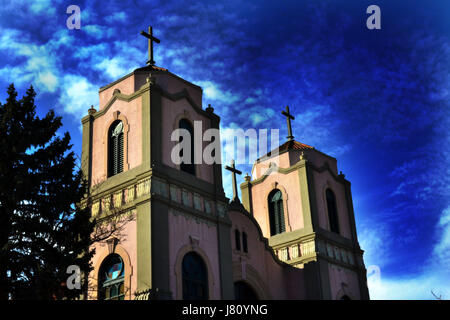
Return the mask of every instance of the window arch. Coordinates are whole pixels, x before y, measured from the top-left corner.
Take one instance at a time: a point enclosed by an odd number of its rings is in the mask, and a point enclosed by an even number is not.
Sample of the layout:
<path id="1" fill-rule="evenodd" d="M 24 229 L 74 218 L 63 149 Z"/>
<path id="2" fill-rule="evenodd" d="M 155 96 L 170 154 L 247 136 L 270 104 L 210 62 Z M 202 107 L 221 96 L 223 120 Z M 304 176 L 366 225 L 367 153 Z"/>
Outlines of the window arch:
<path id="1" fill-rule="evenodd" d="M 337 210 L 336 200 L 334 192 L 330 189 L 326 189 L 326 198 L 328 214 L 330 229 L 330 231 L 337 233 L 339 233 L 339 224 Z"/>
<path id="2" fill-rule="evenodd" d="M 194 252 L 188 252 L 184 257 L 182 263 L 182 282 L 183 300 L 204 300 L 208 299 L 208 274 L 206 265 L 202 258 L 198 254 Z"/>
<path id="3" fill-rule="evenodd" d="M 184 118 L 179 121 L 179 128 L 187 130 L 189 132 L 191 141 L 190 140 L 191 151 L 191 155 L 189 163 L 184 163 L 183 161 L 180 165 L 181 170 L 191 174 L 195 175 L 194 153 L 194 131 L 191 124 L 187 119 Z M 182 158 L 183 154 L 183 150 L 181 150 L 180 155 Z M 183 141 L 182 140 L 182 136 L 180 136 L 180 138 L 179 142 Z"/>
<path id="4" fill-rule="evenodd" d="M 112 123 L 109 130 L 108 135 L 108 177 L 113 176 L 123 171 L 124 157 L 124 127 L 122 121 L 119 120 Z"/>
<path id="5" fill-rule="evenodd" d="M 234 283 L 235 300 L 258 300 L 258 297 L 256 293 L 250 285 L 243 281 L 238 281 Z"/>
<path id="6" fill-rule="evenodd" d="M 122 258 L 116 254 L 112 254 L 107 256 L 101 265 L 98 278 L 99 279 L 98 286 L 98 298 L 101 300 L 123 300 L 125 296 L 124 283 L 124 276 L 125 272 L 124 264 Z"/>
<path id="7" fill-rule="evenodd" d="M 285 232 L 285 223 L 284 216 L 283 203 L 282 194 L 280 190 L 276 189 L 270 193 L 268 198 L 269 206 L 269 216 L 270 228 L 271 236 Z"/>

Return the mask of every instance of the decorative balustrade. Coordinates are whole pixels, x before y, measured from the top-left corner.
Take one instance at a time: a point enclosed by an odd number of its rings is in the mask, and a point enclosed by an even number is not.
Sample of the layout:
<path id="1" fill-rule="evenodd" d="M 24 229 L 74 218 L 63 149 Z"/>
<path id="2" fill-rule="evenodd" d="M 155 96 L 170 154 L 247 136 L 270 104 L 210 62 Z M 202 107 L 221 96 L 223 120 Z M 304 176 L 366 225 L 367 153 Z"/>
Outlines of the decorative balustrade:
<path id="1" fill-rule="evenodd" d="M 101 198 L 94 201 L 91 208 L 92 217 L 95 217 L 104 212 L 108 213 L 114 209 L 118 209 L 142 197 L 150 195 L 150 193 L 158 195 L 171 200 L 186 207 L 193 208 L 198 211 L 202 211 L 208 214 L 213 214 L 214 210 L 214 202 L 208 199 L 203 197 L 199 194 L 190 192 L 177 186 L 172 184 L 170 185 L 163 180 L 156 178 L 146 178 L 139 181 L 135 184 L 127 187 L 114 193 Z M 227 207 L 223 205 L 218 205 L 218 213 L 223 217 Z"/>
<path id="2" fill-rule="evenodd" d="M 284 247 L 278 248 L 274 250 L 276 254 L 280 260 L 288 263 L 292 261 L 294 263 L 301 263 L 302 259 L 313 258 L 316 253 L 320 253 L 327 256 L 332 259 L 346 264 L 355 265 L 355 261 L 353 253 L 349 250 L 335 245 L 327 242 L 323 240 L 316 240 L 312 239 L 312 240 L 301 241 L 298 243 Z"/>

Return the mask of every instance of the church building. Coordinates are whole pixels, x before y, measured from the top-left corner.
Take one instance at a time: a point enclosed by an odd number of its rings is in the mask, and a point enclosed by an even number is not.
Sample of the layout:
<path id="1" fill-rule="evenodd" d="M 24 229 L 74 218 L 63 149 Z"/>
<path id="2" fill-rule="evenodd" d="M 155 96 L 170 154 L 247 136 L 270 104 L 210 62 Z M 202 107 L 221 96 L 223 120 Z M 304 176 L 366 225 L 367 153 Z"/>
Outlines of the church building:
<path id="1" fill-rule="evenodd" d="M 180 127 L 194 134 L 194 121 L 201 121 L 203 132 L 211 128 L 219 129 L 220 118 L 211 106 L 204 108 L 202 102 L 202 88 L 156 65 L 153 60 L 153 42 L 160 42 L 149 32 L 141 32 L 149 41 L 149 60 L 146 65 L 99 89 L 99 109 L 91 108 L 83 119 L 82 169 L 89 183 L 88 203 L 94 218 L 106 225 L 113 219 L 125 221 L 120 233 L 94 245 L 93 269 L 89 276 L 88 299 L 134 300 L 161 299 L 209 300 L 226 299 L 369 299 L 363 255 L 357 237 L 350 182 L 338 171 L 336 159 L 294 139 L 290 126 L 291 116 L 288 109 L 283 113 L 288 119 L 289 137 L 277 149 L 258 159 L 253 165 L 251 176 L 246 175 L 240 185 L 241 200 L 236 189 L 239 171 L 234 163 L 227 166 L 233 179 L 233 199 L 226 198 L 223 187 L 221 163 L 173 163 L 171 153 L 177 142 L 171 140 L 172 132 Z"/>

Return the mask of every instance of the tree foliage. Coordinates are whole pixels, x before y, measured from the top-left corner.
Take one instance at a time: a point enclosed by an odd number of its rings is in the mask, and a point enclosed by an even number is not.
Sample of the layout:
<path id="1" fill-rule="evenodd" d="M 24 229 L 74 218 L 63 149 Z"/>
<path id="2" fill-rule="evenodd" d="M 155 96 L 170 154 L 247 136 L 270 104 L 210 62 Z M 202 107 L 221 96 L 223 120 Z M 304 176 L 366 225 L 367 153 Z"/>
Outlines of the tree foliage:
<path id="1" fill-rule="evenodd" d="M 92 243 L 90 236 L 94 229 L 95 221 L 91 221 L 88 207 L 83 208 L 79 205 L 86 193 L 87 187 L 82 175 L 81 170 L 77 169 L 75 155 L 71 150 L 70 135 L 66 132 L 62 137 L 56 132 L 61 126 L 61 119 L 50 110 L 42 119 L 36 115 L 35 92 L 31 86 L 19 101 L 13 83 L 7 89 L 8 97 L 5 104 L 0 104 L 0 299 L 52 299 L 73 298 L 79 296 L 80 290 L 69 289 L 65 282 L 69 276 L 66 272 L 68 266 L 77 265 L 86 275 L 91 269 L 90 261 L 94 252 L 89 249 Z M 82 282 L 82 291 L 88 284 Z"/>

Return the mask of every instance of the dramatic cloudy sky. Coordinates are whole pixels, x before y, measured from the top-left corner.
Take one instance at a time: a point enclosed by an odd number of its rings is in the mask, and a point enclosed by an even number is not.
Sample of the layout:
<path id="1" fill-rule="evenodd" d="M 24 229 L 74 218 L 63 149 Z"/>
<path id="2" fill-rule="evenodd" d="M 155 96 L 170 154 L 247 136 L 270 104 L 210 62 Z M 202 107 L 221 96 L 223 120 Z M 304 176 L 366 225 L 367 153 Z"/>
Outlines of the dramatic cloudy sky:
<path id="1" fill-rule="evenodd" d="M 145 64 L 147 42 L 138 33 L 150 24 L 154 26 L 154 33 L 162 40 L 155 50 L 157 64 L 186 79 L 203 87 L 204 105 L 211 103 L 222 119 L 221 128 L 280 128 L 280 139 L 286 136 L 285 119 L 278 113 L 287 104 L 296 118 L 293 124 L 295 138 L 337 158 L 339 168 L 351 182 L 359 239 L 365 254 L 371 297 L 375 299 L 433 299 L 432 291 L 446 299 L 450 299 L 450 134 L 448 129 L 450 125 L 450 5 L 445 1 L 305 1 L 298 0 L 146 1 L 12 1 L 0 0 L 0 101 L 5 101 L 7 84 L 14 82 L 21 96 L 31 83 L 38 93 L 38 115 L 43 115 L 52 107 L 63 119 L 63 130 L 71 133 L 75 153 L 81 154 L 81 120 L 90 105 L 98 106 L 98 88 Z M 366 29 L 366 7 L 375 3 L 381 7 L 381 30 Z M 79 5 L 81 13 L 81 30 L 68 30 L 66 8 L 72 4 Z M 229 173 L 224 173 L 227 195 L 231 195 Z M 239 165 L 241 171 L 250 172 L 250 165 Z"/>

